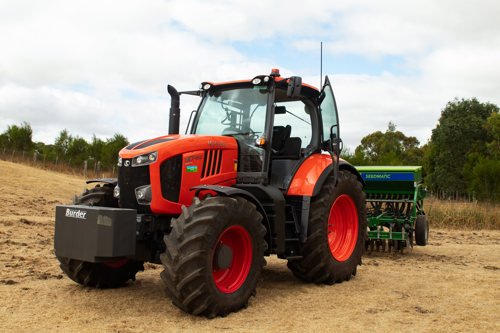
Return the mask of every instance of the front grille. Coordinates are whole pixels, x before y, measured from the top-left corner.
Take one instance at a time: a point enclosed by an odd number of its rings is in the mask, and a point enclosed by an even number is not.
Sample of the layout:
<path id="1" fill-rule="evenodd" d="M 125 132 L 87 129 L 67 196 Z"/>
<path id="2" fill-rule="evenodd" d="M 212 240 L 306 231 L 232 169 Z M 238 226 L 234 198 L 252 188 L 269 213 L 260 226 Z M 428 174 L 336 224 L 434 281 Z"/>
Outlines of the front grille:
<path id="1" fill-rule="evenodd" d="M 220 173 L 221 168 L 222 156 L 222 150 L 209 150 L 205 152 L 203 166 L 201 177 L 202 178 L 204 178 L 215 175 Z"/>
<path id="2" fill-rule="evenodd" d="M 140 213 L 150 213 L 150 206 L 138 205 L 135 195 L 135 188 L 141 186 L 150 184 L 150 177 L 149 166 L 145 166 L 135 167 L 127 166 L 122 166 L 118 168 L 118 185 L 120 189 L 120 194 L 119 203 L 121 208 L 127 208 L 136 209 Z M 129 160 L 124 159 L 123 164 L 125 165 L 126 161 L 132 162 Z"/>
<path id="3" fill-rule="evenodd" d="M 162 196 L 167 200 L 173 202 L 179 202 L 180 189 L 182 178 L 182 155 L 178 155 L 165 161 L 161 164 L 160 169 L 161 188 Z"/>

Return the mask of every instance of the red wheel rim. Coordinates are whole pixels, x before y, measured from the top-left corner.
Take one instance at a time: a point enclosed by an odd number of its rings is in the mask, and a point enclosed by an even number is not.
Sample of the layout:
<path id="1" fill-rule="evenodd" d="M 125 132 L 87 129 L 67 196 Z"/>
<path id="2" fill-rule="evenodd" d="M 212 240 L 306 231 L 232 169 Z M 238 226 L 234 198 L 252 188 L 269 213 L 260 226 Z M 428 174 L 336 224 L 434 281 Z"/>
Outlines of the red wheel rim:
<path id="1" fill-rule="evenodd" d="M 344 194 L 338 197 L 331 208 L 328 223 L 328 241 L 330 250 L 333 257 L 338 261 L 344 261 L 348 259 L 353 252 L 356 245 L 358 232 L 358 216 L 356 207 L 353 201 L 349 196 Z"/>
<path id="2" fill-rule="evenodd" d="M 113 262 L 105 262 L 104 264 L 109 267 L 112 268 L 118 268 L 124 265 L 128 262 L 128 259 L 124 259 L 124 260 Z"/>
<path id="3" fill-rule="evenodd" d="M 246 279 L 250 270 L 252 259 L 252 246 L 250 237 L 247 231 L 242 226 L 232 226 L 224 231 L 218 240 L 212 254 L 212 275 L 215 283 L 219 290 L 225 293 L 232 293 L 239 289 Z M 217 262 L 216 255 L 218 251 L 223 246 L 229 247 L 232 251 L 232 255 L 229 266 L 226 268 L 222 268 L 218 267 Z"/>

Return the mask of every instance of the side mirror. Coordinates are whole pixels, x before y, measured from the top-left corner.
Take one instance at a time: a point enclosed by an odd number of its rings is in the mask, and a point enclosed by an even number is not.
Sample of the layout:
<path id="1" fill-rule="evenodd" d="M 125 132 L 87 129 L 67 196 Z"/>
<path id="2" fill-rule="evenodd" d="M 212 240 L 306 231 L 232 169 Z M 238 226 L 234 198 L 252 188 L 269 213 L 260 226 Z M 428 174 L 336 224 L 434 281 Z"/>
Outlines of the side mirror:
<path id="1" fill-rule="evenodd" d="M 338 135 L 338 125 L 332 125 L 330 128 L 330 136 L 329 143 L 331 151 L 336 153 L 339 156 L 343 148 L 343 142 L 341 138 Z M 334 128 L 336 128 L 337 129 L 334 133 Z"/>
<path id="2" fill-rule="evenodd" d="M 301 91 L 302 81 L 301 77 L 293 76 L 288 79 L 288 83 L 287 96 L 290 97 L 295 98 L 300 96 Z"/>
<path id="3" fill-rule="evenodd" d="M 340 154 L 343 148 L 343 143 L 342 139 L 338 138 L 337 139 L 333 139 L 332 144 L 332 151 L 334 151 L 337 155 L 341 155 Z"/>

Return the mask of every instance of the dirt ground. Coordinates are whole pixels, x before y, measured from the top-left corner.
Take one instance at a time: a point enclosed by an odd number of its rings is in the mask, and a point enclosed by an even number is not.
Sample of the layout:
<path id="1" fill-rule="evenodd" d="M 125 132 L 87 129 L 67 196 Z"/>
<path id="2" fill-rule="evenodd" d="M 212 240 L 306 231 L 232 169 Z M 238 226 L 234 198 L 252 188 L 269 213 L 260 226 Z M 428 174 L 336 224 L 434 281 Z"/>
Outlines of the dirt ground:
<path id="1" fill-rule="evenodd" d="M 83 178 L 35 169 L 22 165 L 0 161 L 0 331 L 111 331 L 116 332 L 171 331 L 311 332 L 342 331 L 423 331 L 429 332 L 452 331 L 500 331 L 500 231 L 465 231 L 433 230 L 431 221 L 430 244 L 425 247 L 415 247 L 411 254 L 374 253 L 365 255 L 356 277 L 347 282 L 331 286 L 307 284 L 296 279 L 286 267 L 286 262 L 275 257 L 268 258 L 262 280 L 257 289 L 257 296 L 251 298 L 248 309 L 224 317 L 210 320 L 185 314 L 173 305 L 165 295 L 160 277 L 161 266 L 146 263 L 145 270 L 137 275 L 137 280 L 120 289 L 100 290 L 77 285 L 62 274 L 53 250 L 54 213 L 56 205 L 70 203 L 73 195 L 81 192 L 85 186 Z"/>

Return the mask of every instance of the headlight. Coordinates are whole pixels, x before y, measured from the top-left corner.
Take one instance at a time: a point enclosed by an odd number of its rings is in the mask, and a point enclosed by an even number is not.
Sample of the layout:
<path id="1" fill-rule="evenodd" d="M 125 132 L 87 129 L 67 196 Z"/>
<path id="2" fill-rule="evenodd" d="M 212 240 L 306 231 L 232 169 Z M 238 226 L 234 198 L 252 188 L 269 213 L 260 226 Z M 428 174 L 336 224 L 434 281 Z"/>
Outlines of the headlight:
<path id="1" fill-rule="evenodd" d="M 152 194 L 151 185 L 144 185 L 146 186 L 142 186 L 135 189 L 135 193 L 136 197 L 138 203 L 142 205 L 147 205 L 151 204 L 152 198 Z"/>
<path id="2" fill-rule="evenodd" d="M 148 165 L 153 163 L 156 162 L 158 154 L 156 150 L 155 152 L 153 152 L 136 156 L 132 159 L 132 167 L 136 167 L 141 166 Z"/>
<path id="3" fill-rule="evenodd" d="M 120 189 L 118 185 L 116 185 L 113 191 L 113 195 L 115 198 L 119 198 L 120 196 Z"/>
<path id="4" fill-rule="evenodd" d="M 120 156 L 119 155 L 118 160 L 117 166 L 120 167 L 123 165 L 122 157 Z"/>

